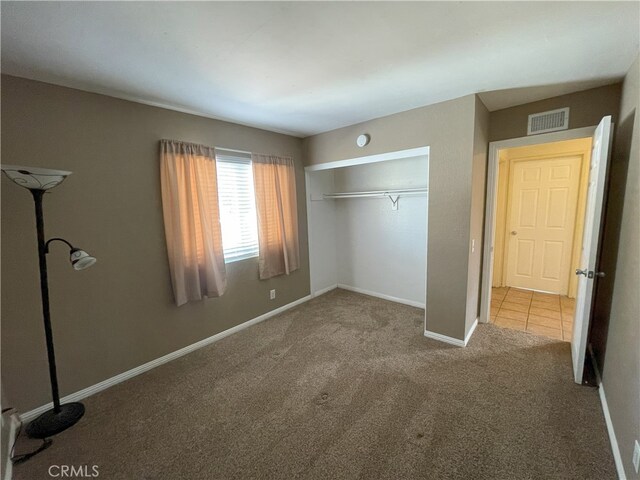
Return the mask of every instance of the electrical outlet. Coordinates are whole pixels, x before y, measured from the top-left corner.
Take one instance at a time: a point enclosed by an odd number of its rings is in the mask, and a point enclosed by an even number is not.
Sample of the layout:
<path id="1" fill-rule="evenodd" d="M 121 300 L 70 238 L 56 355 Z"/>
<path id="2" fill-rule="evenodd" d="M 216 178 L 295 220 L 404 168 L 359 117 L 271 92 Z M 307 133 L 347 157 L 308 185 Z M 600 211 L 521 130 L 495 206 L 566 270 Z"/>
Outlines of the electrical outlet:
<path id="1" fill-rule="evenodd" d="M 639 472 L 640 462 L 640 443 L 636 439 L 634 446 L 633 456 L 632 461 L 635 471 L 637 474 Z"/>
<path id="2" fill-rule="evenodd" d="M 273 289 L 271 290 L 270 291 L 270 299 L 272 300 L 276 298 L 276 291 L 277 290 Z"/>

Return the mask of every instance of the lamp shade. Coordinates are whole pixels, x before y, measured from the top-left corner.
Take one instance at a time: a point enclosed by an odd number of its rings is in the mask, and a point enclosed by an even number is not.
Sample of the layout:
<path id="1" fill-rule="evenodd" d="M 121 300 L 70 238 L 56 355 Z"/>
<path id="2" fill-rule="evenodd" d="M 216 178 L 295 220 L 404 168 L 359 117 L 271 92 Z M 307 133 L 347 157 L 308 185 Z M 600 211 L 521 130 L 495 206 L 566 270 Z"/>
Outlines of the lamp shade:
<path id="1" fill-rule="evenodd" d="M 72 172 L 59 170 L 47 169 L 38 167 L 11 165 L 2 164 L 0 167 L 7 177 L 20 186 L 33 190 L 48 190 L 60 184 Z"/>
<path id="2" fill-rule="evenodd" d="M 85 251 L 77 248 L 73 248 L 70 253 L 70 260 L 72 265 L 75 270 L 82 270 L 91 266 L 97 262 L 96 258 L 92 257 Z"/>

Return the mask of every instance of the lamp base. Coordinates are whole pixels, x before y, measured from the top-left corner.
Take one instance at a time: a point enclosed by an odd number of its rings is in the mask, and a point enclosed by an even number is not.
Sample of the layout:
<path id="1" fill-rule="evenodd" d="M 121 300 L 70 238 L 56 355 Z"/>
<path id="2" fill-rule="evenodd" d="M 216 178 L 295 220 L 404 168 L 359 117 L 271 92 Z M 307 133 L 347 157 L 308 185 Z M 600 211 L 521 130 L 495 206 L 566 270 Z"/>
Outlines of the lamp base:
<path id="1" fill-rule="evenodd" d="M 84 404 L 77 402 L 65 404 L 60 406 L 60 411 L 57 413 L 52 409 L 40 415 L 29 424 L 26 429 L 26 433 L 30 438 L 41 439 L 47 438 L 57 434 L 76 424 L 84 414 L 85 411 Z"/>

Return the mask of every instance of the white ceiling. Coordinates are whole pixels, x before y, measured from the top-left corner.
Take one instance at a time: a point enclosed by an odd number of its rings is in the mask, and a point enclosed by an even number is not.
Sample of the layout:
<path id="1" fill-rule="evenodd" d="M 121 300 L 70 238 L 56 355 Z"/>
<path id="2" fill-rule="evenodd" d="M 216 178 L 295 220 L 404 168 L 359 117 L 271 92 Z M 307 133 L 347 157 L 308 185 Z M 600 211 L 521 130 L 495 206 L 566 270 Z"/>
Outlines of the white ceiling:
<path id="1" fill-rule="evenodd" d="M 200 2 L 2 2 L 2 72 L 301 136 L 308 135 L 472 93 L 509 89 L 480 95 L 491 110 L 618 81 L 629 68 L 639 49 L 639 2 Z"/>

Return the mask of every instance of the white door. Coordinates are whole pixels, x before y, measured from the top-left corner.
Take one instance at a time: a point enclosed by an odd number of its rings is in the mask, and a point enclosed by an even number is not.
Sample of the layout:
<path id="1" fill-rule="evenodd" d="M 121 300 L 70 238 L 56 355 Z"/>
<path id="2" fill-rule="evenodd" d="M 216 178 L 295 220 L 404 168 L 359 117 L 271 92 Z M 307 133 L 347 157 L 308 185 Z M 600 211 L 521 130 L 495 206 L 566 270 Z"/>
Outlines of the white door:
<path id="1" fill-rule="evenodd" d="M 607 116 L 602 119 L 594 134 L 590 166 L 584 229 L 582 253 L 580 263 L 580 269 L 575 272 L 579 276 L 577 292 L 572 344 L 572 355 L 575 383 L 582 383 L 587 346 L 587 341 L 595 277 L 602 273 L 596 271 L 596 258 L 601 225 L 605 185 L 607 174 L 608 155 L 610 151 L 612 126 L 611 117 Z"/>
<path id="2" fill-rule="evenodd" d="M 507 248 L 506 271 L 507 286 L 567 295 L 577 207 L 581 166 L 582 160 L 581 156 L 574 155 L 553 158 L 517 160 L 512 161 L 510 180 L 507 235 L 506 243 Z"/>

